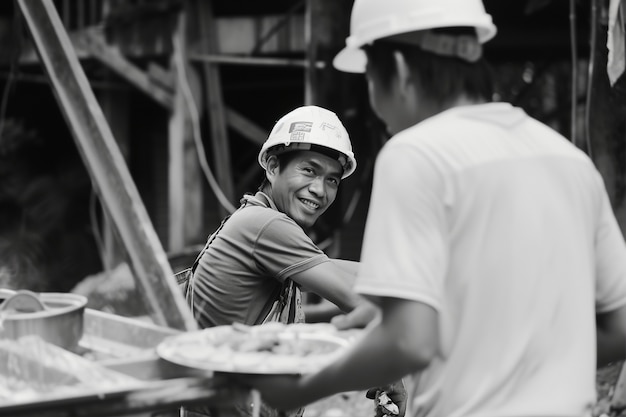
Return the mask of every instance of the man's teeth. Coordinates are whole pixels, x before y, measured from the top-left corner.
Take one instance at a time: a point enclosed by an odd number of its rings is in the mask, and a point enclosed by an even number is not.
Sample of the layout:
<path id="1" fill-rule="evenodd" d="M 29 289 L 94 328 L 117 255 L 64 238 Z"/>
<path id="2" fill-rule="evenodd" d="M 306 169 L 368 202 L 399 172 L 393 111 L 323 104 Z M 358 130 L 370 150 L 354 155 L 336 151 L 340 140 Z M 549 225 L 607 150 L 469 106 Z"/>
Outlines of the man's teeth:
<path id="1" fill-rule="evenodd" d="M 299 201 L 301 201 L 306 205 L 314 209 L 320 208 L 319 207 L 320 205 L 311 201 L 302 199 Z"/>

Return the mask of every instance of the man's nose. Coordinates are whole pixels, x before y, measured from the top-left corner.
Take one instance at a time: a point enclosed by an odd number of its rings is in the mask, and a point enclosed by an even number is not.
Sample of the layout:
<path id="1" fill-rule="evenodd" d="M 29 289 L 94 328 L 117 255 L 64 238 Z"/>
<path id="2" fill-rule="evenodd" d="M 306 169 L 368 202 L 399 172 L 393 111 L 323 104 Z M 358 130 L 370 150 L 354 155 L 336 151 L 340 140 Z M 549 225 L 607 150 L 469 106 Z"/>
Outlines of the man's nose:
<path id="1" fill-rule="evenodd" d="M 309 187 L 309 191 L 315 195 L 320 197 L 325 195 L 325 191 L 326 192 L 324 179 L 321 177 L 317 177 L 310 183 Z"/>

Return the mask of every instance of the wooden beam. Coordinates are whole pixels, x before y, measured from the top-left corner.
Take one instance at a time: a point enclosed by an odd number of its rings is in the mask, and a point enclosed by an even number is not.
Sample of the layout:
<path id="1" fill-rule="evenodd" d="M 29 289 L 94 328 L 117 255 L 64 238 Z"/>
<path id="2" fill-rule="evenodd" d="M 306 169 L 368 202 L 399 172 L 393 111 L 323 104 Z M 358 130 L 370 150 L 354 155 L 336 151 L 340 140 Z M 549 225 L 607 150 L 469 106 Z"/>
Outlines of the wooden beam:
<path id="1" fill-rule="evenodd" d="M 168 186 L 167 190 L 168 202 L 168 215 L 167 219 L 168 231 L 168 237 L 167 248 L 169 252 L 175 252 L 180 250 L 185 246 L 184 227 L 185 219 L 186 215 L 185 210 L 185 203 L 187 191 L 185 185 L 185 179 L 187 175 L 185 168 L 185 156 L 184 144 L 188 141 L 189 131 L 187 128 L 189 122 L 183 95 L 178 89 L 174 97 L 173 106 L 170 116 L 168 126 Z"/>
<path id="2" fill-rule="evenodd" d="M 306 68 L 313 64 L 317 68 L 324 68 L 327 64 L 322 61 L 312 63 L 308 60 L 302 59 L 280 58 L 272 57 L 259 57 L 234 55 L 216 54 L 210 54 L 198 52 L 189 53 L 189 60 L 208 63 L 231 64 L 257 66 L 270 66 L 299 67 Z"/>
<path id="3" fill-rule="evenodd" d="M 267 138 L 269 132 L 260 127 L 238 112 L 231 108 L 226 107 L 225 110 L 226 121 L 228 125 L 256 145 L 262 146 Z"/>
<path id="4" fill-rule="evenodd" d="M 168 199 L 168 243 L 167 247 L 169 252 L 181 250 L 184 246 L 185 193 L 185 176 L 184 145 L 189 135 L 189 116 L 183 93 L 180 88 L 180 83 L 175 82 L 174 86 L 175 90 L 168 125 L 168 187 L 167 191 Z M 180 14 L 178 27 L 174 31 L 174 42 L 171 63 L 172 72 L 177 74 L 185 70 L 180 63 L 183 59 L 181 47 L 182 40 L 176 38 L 184 37 L 184 14 Z"/>
<path id="5" fill-rule="evenodd" d="M 306 0 L 299 0 L 296 4 L 291 7 L 274 25 L 257 40 L 256 44 L 252 50 L 251 55 L 258 54 L 262 50 L 265 43 L 280 31 L 286 26 L 288 26 L 290 20 L 296 12 L 304 7 Z"/>
<path id="6" fill-rule="evenodd" d="M 120 151 L 75 53 L 52 0 L 17 0 L 18 5 L 25 19 L 62 111 L 66 119 L 87 169 L 100 198 L 116 226 L 125 247 L 140 290 L 146 301 L 152 318 L 158 324 L 181 329 L 197 329 L 196 324 L 175 281 L 171 268 Z"/>
<path id="7" fill-rule="evenodd" d="M 84 31 L 85 35 L 85 46 L 89 53 L 103 64 L 131 83 L 167 109 L 171 109 L 172 105 L 172 94 L 156 83 L 142 70 L 136 66 L 116 49 L 107 45 L 101 32 L 93 30 Z"/>
<path id="8" fill-rule="evenodd" d="M 369 104 L 356 89 L 362 88 L 360 80 L 336 70 L 330 65 L 320 68 L 313 64 L 317 62 L 331 62 L 335 55 L 345 44 L 345 39 L 348 35 L 350 15 L 350 3 L 333 0 L 307 0 L 305 15 L 305 37 L 307 45 L 307 58 L 311 63 L 305 69 L 305 103 L 318 105 L 334 111 L 340 118 L 353 139 L 353 149 L 359 161 L 356 175 L 342 182 L 338 197 L 320 221 L 326 222 L 327 229 L 334 231 L 341 231 L 342 235 L 353 230 L 354 238 L 344 239 L 336 233 L 333 245 L 325 251 L 334 254 L 341 250 L 340 258 L 357 259 L 362 237 L 362 225 L 352 224 L 343 224 L 344 212 L 350 203 L 349 199 L 357 190 L 358 183 L 354 178 L 362 172 L 363 163 L 366 155 L 360 147 L 367 144 L 361 138 L 370 136 L 363 117 L 366 113 L 362 113 L 360 117 L 347 117 L 361 106 Z"/>
<path id="9" fill-rule="evenodd" d="M 307 47 L 306 83 L 305 102 L 328 107 L 337 112 L 342 99 L 336 92 L 337 82 L 341 74 L 330 66 L 320 65 L 320 63 L 331 62 L 336 52 L 344 46 L 346 28 L 343 23 L 346 16 L 350 11 L 343 2 L 338 2 L 334 0 L 307 0 L 305 16 L 305 39 Z"/>
<path id="10" fill-rule="evenodd" d="M 90 55 L 85 49 L 85 37 L 83 29 L 75 32 L 68 33 L 69 38 L 74 48 L 75 55 L 80 59 L 88 58 Z M 39 60 L 38 54 L 34 45 L 26 39 L 20 50 L 19 63 L 22 64 L 27 65 L 40 63 Z M 2 65 L 8 65 L 10 62 L 3 62 Z M 0 45 L 0 47 L 4 47 L 4 45 Z"/>
<path id="11" fill-rule="evenodd" d="M 213 151 L 213 158 L 215 169 L 215 175 L 225 197 L 230 201 L 235 200 L 230 147 L 228 139 L 223 96 L 219 66 L 214 63 L 204 63 L 203 69 L 206 86 L 205 91 L 210 127 L 210 139 Z M 203 52 L 211 54 L 217 52 L 218 48 L 216 25 L 212 5 L 212 0 L 196 0 L 192 2 L 194 13 L 198 21 L 200 44 Z M 229 212 L 224 207 L 219 210 L 224 215 Z"/>
<path id="12" fill-rule="evenodd" d="M 174 90 L 175 81 L 174 76 L 171 71 L 168 71 L 158 64 L 154 62 L 149 62 L 147 70 L 149 78 L 158 84 L 166 90 L 166 91 L 171 92 Z"/>
<path id="13" fill-rule="evenodd" d="M 199 121 L 199 115 L 202 109 L 201 95 L 192 93 L 201 90 L 201 84 L 196 73 L 188 64 L 186 57 L 186 13 L 180 13 L 177 26 L 174 30 L 173 51 L 171 62 L 172 72 L 175 76 L 175 85 L 174 104 L 170 117 L 169 126 L 168 151 L 168 214 L 168 251 L 178 252 L 184 249 L 187 245 L 204 239 L 203 214 L 203 197 L 202 176 L 197 154 L 197 149 L 194 143 L 194 129 L 200 136 Z"/>

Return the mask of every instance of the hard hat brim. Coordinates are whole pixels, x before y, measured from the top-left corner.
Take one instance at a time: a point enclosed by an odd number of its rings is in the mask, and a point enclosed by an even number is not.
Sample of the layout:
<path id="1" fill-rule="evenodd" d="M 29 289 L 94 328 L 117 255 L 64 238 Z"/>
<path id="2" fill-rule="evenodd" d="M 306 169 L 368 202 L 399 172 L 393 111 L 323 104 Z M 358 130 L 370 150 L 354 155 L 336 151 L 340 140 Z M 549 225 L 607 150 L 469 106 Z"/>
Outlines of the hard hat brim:
<path id="1" fill-rule="evenodd" d="M 374 39 L 349 37 L 347 40 L 347 46 L 342 49 L 333 59 L 333 65 L 337 70 L 350 73 L 365 73 L 367 62 L 367 57 L 361 46 L 378 39 L 388 38 L 395 35 L 409 32 L 429 30 L 436 27 L 423 26 L 425 27 L 410 31 L 404 30 L 392 31 L 380 37 Z M 470 24 L 462 21 L 451 21 L 439 27 L 447 27 L 464 26 L 473 27 L 476 29 L 479 42 L 483 44 L 492 39 L 497 34 L 497 28 L 492 22 L 490 16 L 482 21 Z"/>
<path id="2" fill-rule="evenodd" d="M 353 174 L 356 169 L 357 163 L 353 153 L 345 154 L 344 152 L 321 145 L 309 144 L 311 143 L 301 144 L 296 143 L 288 146 L 280 145 L 274 146 L 260 152 L 257 159 L 260 166 L 265 170 L 267 170 L 267 160 L 270 155 L 277 155 L 289 152 L 308 150 L 321 153 L 336 159 L 336 154 L 343 156 L 343 161 L 338 159 L 343 168 L 342 180 Z M 323 148 L 326 148 L 334 154 L 331 154 L 323 151 Z"/>
<path id="3" fill-rule="evenodd" d="M 367 61 L 367 57 L 365 53 L 361 48 L 350 47 L 346 47 L 337 54 L 333 60 L 333 66 L 340 71 L 352 73 L 364 73 L 366 68 Z"/>

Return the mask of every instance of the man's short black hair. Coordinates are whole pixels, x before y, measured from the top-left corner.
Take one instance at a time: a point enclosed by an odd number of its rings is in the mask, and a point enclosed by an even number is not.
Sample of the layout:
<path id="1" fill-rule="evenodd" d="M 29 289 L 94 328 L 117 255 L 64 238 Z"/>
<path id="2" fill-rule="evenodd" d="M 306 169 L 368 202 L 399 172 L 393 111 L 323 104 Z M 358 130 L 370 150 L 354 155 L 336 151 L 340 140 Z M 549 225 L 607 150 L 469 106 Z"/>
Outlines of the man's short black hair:
<path id="1" fill-rule="evenodd" d="M 395 51 L 402 53 L 410 69 L 412 76 L 418 79 L 421 90 L 429 99 L 442 104 L 455 99 L 462 95 L 466 95 L 473 99 L 491 101 L 494 93 L 492 72 L 486 61 L 481 57 L 475 62 L 468 62 L 459 58 L 439 55 L 423 50 L 419 46 L 403 42 L 397 42 L 387 39 L 382 39 L 363 47 L 368 59 L 368 67 L 382 83 L 388 82 L 396 69 L 393 55 Z M 454 35 L 462 35 L 475 34 L 475 28 L 440 28 L 432 31 Z"/>

